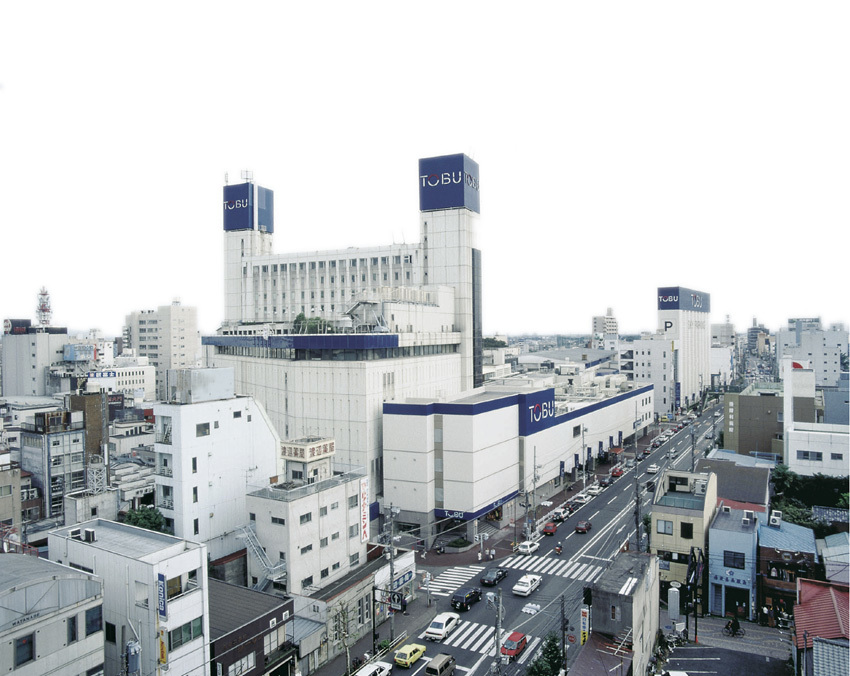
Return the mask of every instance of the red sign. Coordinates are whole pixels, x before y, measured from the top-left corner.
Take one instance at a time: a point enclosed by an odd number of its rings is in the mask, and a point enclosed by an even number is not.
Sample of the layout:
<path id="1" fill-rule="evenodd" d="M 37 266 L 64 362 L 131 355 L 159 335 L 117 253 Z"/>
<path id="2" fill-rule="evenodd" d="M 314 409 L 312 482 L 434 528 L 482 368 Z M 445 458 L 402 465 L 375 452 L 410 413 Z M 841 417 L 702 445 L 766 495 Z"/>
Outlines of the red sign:
<path id="1" fill-rule="evenodd" d="M 568 641 L 571 643 L 575 643 L 576 641 L 576 636 L 574 635 L 568 635 Z"/>

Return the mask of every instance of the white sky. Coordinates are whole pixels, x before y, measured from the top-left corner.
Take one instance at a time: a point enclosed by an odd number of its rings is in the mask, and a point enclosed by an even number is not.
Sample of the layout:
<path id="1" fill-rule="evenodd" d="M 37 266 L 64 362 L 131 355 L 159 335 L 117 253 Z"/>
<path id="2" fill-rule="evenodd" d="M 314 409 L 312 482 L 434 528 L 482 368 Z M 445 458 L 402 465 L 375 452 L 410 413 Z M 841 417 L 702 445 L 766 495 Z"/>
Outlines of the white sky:
<path id="1" fill-rule="evenodd" d="M 242 169 L 251 169 L 256 182 L 275 191 L 276 253 L 418 241 L 418 158 L 465 151 L 480 164 L 485 332 L 590 332 L 591 318 L 612 308 L 623 333 L 656 329 L 656 288 L 679 285 L 711 293 L 713 323 L 729 317 L 742 332 L 754 318 L 776 330 L 791 316 L 820 316 L 826 324 L 848 320 L 848 203 L 850 143 L 850 10 L 846 2 L 479 3 L 478 2 L 202 2 L 6 2 L 0 10 L 0 317 L 34 318 L 38 289 L 48 287 L 57 325 L 119 333 L 126 313 L 170 303 L 174 297 L 198 307 L 202 333 L 213 333 L 223 316 L 221 188 L 225 172 L 237 183 Z"/>

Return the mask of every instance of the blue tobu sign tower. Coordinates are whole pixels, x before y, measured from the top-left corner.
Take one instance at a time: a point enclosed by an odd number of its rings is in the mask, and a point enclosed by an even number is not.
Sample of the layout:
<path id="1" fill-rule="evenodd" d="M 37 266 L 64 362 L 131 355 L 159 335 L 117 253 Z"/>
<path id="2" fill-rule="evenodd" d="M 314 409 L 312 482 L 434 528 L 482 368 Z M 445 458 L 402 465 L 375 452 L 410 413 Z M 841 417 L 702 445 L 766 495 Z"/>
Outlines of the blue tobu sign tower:
<path id="1" fill-rule="evenodd" d="M 479 165 L 463 153 L 422 159 L 419 160 L 419 185 L 420 211 L 429 211 L 459 208 L 466 208 L 476 213 L 480 213 L 479 185 Z"/>

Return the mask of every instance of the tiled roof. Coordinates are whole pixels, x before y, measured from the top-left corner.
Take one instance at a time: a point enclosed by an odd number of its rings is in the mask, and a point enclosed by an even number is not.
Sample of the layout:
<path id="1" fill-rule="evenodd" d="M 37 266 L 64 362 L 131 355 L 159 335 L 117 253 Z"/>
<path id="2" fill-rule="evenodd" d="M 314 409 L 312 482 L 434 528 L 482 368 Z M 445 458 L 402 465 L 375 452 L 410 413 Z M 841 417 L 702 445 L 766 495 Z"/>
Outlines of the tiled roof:
<path id="1" fill-rule="evenodd" d="M 829 639 L 850 639 L 850 616 L 850 593 L 848 593 L 848 586 L 809 579 L 797 578 L 797 594 L 798 602 L 794 608 L 796 642 L 798 649 L 803 649 L 805 640 L 805 648 L 810 648 L 815 637 Z"/>
<path id="2" fill-rule="evenodd" d="M 754 503 L 743 502 L 717 496 L 717 506 L 720 507 L 722 502 L 722 504 L 736 510 L 748 510 L 756 512 L 760 514 L 766 514 L 767 508 L 765 505 Z"/>
<path id="3" fill-rule="evenodd" d="M 769 484 L 770 470 L 765 467 L 752 467 L 740 465 L 724 460 L 700 459 L 697 465 L 697 472 L 714 472 L 717 477 L 717 496 L 741 502 L 760 504 L 766 504 L 769 499 Z"/>
<path id="4" fill-rule="evenodd" d="M 845 640 L 836 641 L 816 638 L 813 643 L 813 676 L 832 676 L 850 673 L 850 643 Z"/>
<path id="5" fill-rule="evenodd" d="M 782 520 L 779 528 L 760 522 L 759 533 L 759 546 L 768 547 L 775 549 L 796 552 L 802 552 L 816 554 L 817 550 L 814 533 L 812 529 L 788 522 Z"/>

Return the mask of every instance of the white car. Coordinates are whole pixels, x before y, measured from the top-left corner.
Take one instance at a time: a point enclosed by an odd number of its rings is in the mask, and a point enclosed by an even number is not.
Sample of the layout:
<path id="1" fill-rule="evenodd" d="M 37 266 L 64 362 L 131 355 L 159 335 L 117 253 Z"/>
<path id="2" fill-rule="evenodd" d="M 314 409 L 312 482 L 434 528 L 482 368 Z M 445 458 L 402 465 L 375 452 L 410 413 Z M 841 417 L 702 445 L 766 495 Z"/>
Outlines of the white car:
<path id="1" fill-rule="evenodd" d="M 597 484 L 594 484 L 586 489 L 586 491 L 589 495 L 596 496 L 600 494 L 604 489 L 603 487 Z"/>
<path id="2" fill-rule="evenodd" d="M 460 617 L 457 613 L 447 612 L 439 614 L 434 618 L 425 632 L 424 637 L 429 640 L 436 641 L 441 641 L 449 636 L 452 631 L 460 624 Z"/>
<path id="3" fill-rule="evenodd" d="M 533 591 L 539 587 L 542 581 L 542 576 L 530 574 L 526 574 L 519 579 L 512 589 L 512 592 L 517 595 L 528 597 Z"/>
<path id="4" fill-rule="evenodd" d="M 646 469 L 647 473 L 655 474 L 656 473 L 660 470 L 660 467 L 656 464 L 651 464 Z"/>
<path id="5" fill-rule="evenodd" d="M 525 541 L 519 544 L 517 549 L 517 553 L 523 555 L 529 555 L 533 553 L 538 550 L 540 546 L 539 542 L 529 541 Z"/>
<path id="6" fill-rule="evenodd" d="M 380 661 L 376 661 L 363 667 L 355 673 L 355 676 L 389 676 L 392 671 L 393 665 L 389 663 Z"/>

